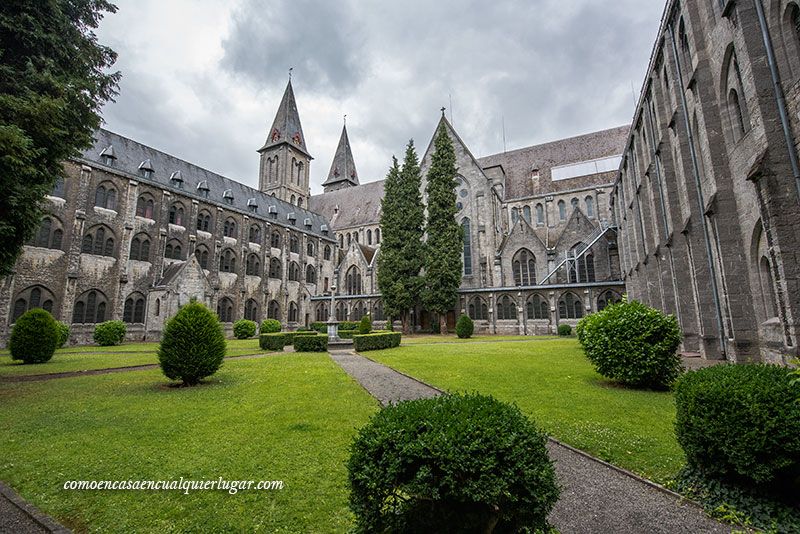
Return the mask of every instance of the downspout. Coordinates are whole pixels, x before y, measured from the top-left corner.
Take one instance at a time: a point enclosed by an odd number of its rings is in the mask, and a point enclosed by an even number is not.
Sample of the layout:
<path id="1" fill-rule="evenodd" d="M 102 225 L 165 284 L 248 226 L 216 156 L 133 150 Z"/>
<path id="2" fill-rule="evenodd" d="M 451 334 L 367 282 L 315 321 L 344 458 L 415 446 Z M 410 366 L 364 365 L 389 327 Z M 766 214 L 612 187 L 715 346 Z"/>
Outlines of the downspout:
<path id="1" fill-rule="evenodd" d="M 767 54 L 767 58 L 770 70 L 774 94 L 780 117 L 783 131 L 788 151 L 794 179 L 799 199 L 800 197 L 800 163 L 798 163 L 798 157 L 794 142 L 779 73 L 773 47 L 772 41 L 766 19 L 762 0 L 754 0 L 762 36 Z"/>
<path id="2" fill-rule="evenodd" d="M 684 84 L 673 24 L 669 23 L 668 30 L 670 35 L 671 47 L 676 69 L 676 80 L 679 85 L 678 92 L 680 97 L 686 131 L 688 136 L 690 152 L 695 180 L 704 239 L 711 281 L 711 289 L 714 302 L 716 319 L 718 329 L 721 353 L 727 360 L 722 313 L 719 296 L 719 291 L 708 228 L 705 219 L 705 202 L 701 184 L 697 153 L 695 148 L 694 135 L 692 131 L 684 89 Z"/>

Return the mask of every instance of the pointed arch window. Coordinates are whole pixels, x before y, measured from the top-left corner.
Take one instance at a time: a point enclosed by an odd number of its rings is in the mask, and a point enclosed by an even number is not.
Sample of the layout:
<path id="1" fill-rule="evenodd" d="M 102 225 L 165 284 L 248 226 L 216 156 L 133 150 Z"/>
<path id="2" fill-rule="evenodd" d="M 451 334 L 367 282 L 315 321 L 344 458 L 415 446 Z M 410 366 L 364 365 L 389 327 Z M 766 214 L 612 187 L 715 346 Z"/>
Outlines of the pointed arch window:
<path id="1" fill-rule="evenodd" d="M 586 210 L 587 215 L 590 219 L 595 217 L 595 212 L 594 199 L 592 196 L 588 196 L 585 198 Z"/>
<path id="2" fill-rule="evenodd" d="M 306 283 L 311 284 L 316 284 L 317 280 L 317 275 L 316 270 L 313 265 L 308 265 L 306 269 Z"/>
<path id="3" fill-rule="evenodd" d="M 184 210 L 183 205 L 179 203 L 175 203 L 170 206 L 169 215 L 169 223 L 174 224 L 179 226 L 183 226 L 184 220 Z"/>
<path id="4" fill-rule="evenodd" d="M 373 305 L 372 311 L 372 315 L 371 317 L 373 321 L 381 321 L 385 320 L 382 302 L 383 301 L 379 300 Z"/>
<path id="5" fill-rule="evenodd" d="M 72 322 L 78 324 L 92 324 L 102 322 L 106 320 L 106 311 L 108 304 L 106 297 L 102 292 L 93 289 L 85 292 L 80 296 L 76 300 L 73 310 L 73 317 Z"/>
<path id="6" fill-rule="evenodd" d="M 294 302 L 290 302 L 289 305 L 288 321 L 294 323 L 298 323 L 298 305 Z"/>
<path id="7" fill-rule="evenodd" d="M 520 249 L 514 256 L 512 262 L 514 280 L 515 286 L 529 286 L 536 285 L 536 280 L 535 257 L 532 252 L 526 249 Z"/>
<path id="8" fill-rule="evenodd" d="M 280 233 L 276 231 L 272 231 L 270 241 L 272 249 L 273 248 L 280 249 L 281 247 L 281 241 L 282 241 Z"/>
<path id="9" fill-rule="evenodd" d="M 210 232 L 212 227 L 212 218 L 209 212 L 204 210 L 198 214 L 197 223 L 197 230 L 208 232 Z"/>
<path id="10" fill-rule="evenodd" d="M 563 200 L 559 200 L 558 203 L 559 218 L 562 222 L 566 220 L 566 204 Z"/>
<path id="11" fill-rule="evenodd" d="M 137 216 L 149 219 L 153 219 L 154 213 L 154 201 L 152 197 L 148 194 L 140 195 L 137 201 L 136 216 Z"/>
<path id="12" fill-rule="evenodd" d="M 375 242 L 376 244 L 380 244 L 381 240 L 381 233 L 380 229 L 375 229 Z"/>
<path id="13" fill-rule="evenodd" d="M 103 226 L 97 226 L 89 230 L 84 236 L 82 244 L 82 252 L 90 254 L 106 256 L 113 256 L 115 243 L 113 231 Z"/>
<path id="14" fill-rule="evenodd" d="M 220 322 L 227 323 L 233 322 L 233 303 L 229 297 L 223 297 L 219 302 L 217 306 L 217 314 L 219 318 Z"/>
<path id="15" fill-rule="evenodd" d="M 260 244 L 261 240 L 260 239 L 260 227 L 255 224 L 250 226 L 248 237 L 250 242 L 253 243 Z"/>
<path id="16" fill-rule="evenodd" d="M 183 252 L 181 242 L 177 240 L 172 240 L 168 242 L 165 248 L 164 257 L 168 259 L 183 260 Z"/>
<path id="17" fill-rule="evenodd" d="M 307 248 L 306 252 L 307 256 L 314 256 L 315 250 L 313 242 L 308 241 L 310 242 L 307 243 Z"/>
<path id="18" fill-rule="evenodd" d="M 598 298 L 597 305 L 597 310 L 600 311 L 613 304 L 617 303 L 621 301 L 621 296 L 612 290 L 604 291 Z"/>
<path id="19" fill-rule="evenodd" d="M 372 245 L 372 231 L 373 230 L 369 229 L 367 231 L 367 243 L 368 245 Z"/>
<path id="20" fill-rule="evenodd" d="M 236 237 L 236 231 L 237 227 L 235 219 L 229 218 L 225 220 L 223 227 L 223 234 L 225 237 L 234 238 Z"/>
<path id="21" fill-rule="evenodd" d="M 271 300 L 268 305 L 268 318 L 270 319 L 281 320 L 281 313 L 279 303 L 275 300 Z"/>
<path id="22" fill-rule="evenodd" d="M 330 246 L 326 245 L 324 248 L 324 254 L 323 256 L 324 260 L 331 260 L 332 250 Z"/>
<path id="23" fill-rule="evenodd" d="M 536 320 L 545 320 L 549 319 L 549 306 L 546 299 L 539 294 L 535 294 L 528 299 L 526 309 L 527 319 Z"/>
<path id="24" fill-rule="evenodd" d="M 582 301 L 578 296 L 571 292 L 568 292 L 561 296 L 559 300 L 559 315 L 560 319 L 579 319 L 583 317 L 583 305 Z"/>
<path id="25" fill-rule="evenodd" d="M 543 205 L 540 203 L 536 205 L 536 222 L 538 226 L 544 225 L 544 210 Z"/>
<path id="26" fill-rule="evenodd" d="M 299 254 L 300 250 L 299 241 L 297 237 L 291 234 L 290 239 L 290 252 Z"/>
<path id="27" fill-rule="evenodd" d="M 236 256 L 232 249 L 226 249 L 220 254 L 219 265 L 219 271 L 221 272 L 236 273 Z"/>
<path id="28" fill-rule="evenodd" d="M 143 295 L 139 293 L 132 293 L 126 300 L 124 304 L 123 317 L 123 321 L 127 323 L 144 323 L 145 305 L 145 299 Z"/>
<path id="29" fill-rule="evenodd" d="M 207 270 L 209 261 L 209 251 L 203 244 L 195 249 L 195 255 L 202 269 Z"/>
<path id="30" fill-rule="evenodd" d="M 288 277 L 290 281 L 295 281 L 300 282 L 300 267 L 296 262 L 292 261 L 289 265 Z"/>
<path id="31" fill-rule="evenodd" d="M 61 250 L 63 239 L 63 232 L 60 221 L 53 217 L 47 216 L 43 218 L 37 233 L 32 239 L 27 242 L 28 245 L 37 247 Z"/>
<path id="32" fill-rule="evenodd" d="M 500 320 L 513 320 L 517 319 L 517 314 L 514 302 L 507 294 L 498 299 L 497 304 L 497 318 Z"/>
<path id="33" fill-rule="evenodd" d="M 103 182 L 96 189 L 94 206 L 111 210 L 116 210 L 116 203 L 117 195 L 115 187 L 109 182 Z"/>
<path id="34" fill-rule="evenodd" d="M 317 306 L 315 313 L 315 320 L 318 322 L 326 322 L 329 318 L 329 312 L 328 305 L 323 303 Z"/>
<path id="35" fill-rule="evenodd" d="M 523 218 L 530 224 L 532 223 L 531 212 L 531 207 L 527 205 L 523 207 Z"/>
<path id="36" fill-rule="evenodd" d="M 469 218 L 465 218 L 462 220 L 463 236 L 463 265 L 464 275 L 467 276 L 472 275 L 473 271 L 472 264 L 472 249 L 471 222 Z"/>
<path id="37" fill-rule="evenodd" d="M 259 310 L 257 301 L 253 299 L 248 299 L 245 304 L 245 319 L 257 322 L 259 318 Z"/>
<path id="38" fill-rule="evenodd" d="M 269 278 L 278 279 L 282 279 L 282 267 L 281 262 L 278 258 L 272 257 L 270 260 L 269 274 Z"/>
<path id="39" fill-rule="evenodd" d="M 247 258 L 246 265 L 246 275 L 255 276 L 260 276 L 260 263 L 257 254 L 249 254 Z"/>
<path id="40" fill-rule="evenodd" d="M 346 291 L 348 295 L 362 295 L 362 278 L 360 270 L 355 266 L 351 266 L 346 273 Z"/>
<path id="41" fill-rule="evenodd" d="M 17 294 L 15 298 L 11 316 L 11 324 L 15 323 L 20 316 L 31 309 L 40 308 L 52 314 L 54 309 L 55 296 L 49 290 L 43 286 L 36 285 L 25 289 Z"/>
<path id="42" fill-rule="evenodd" d="M 593 253 L 590 250 L 585 252 L 575 260 L 569 261 L 569 283 L 578 283 L 595 282 L 595 269 Z M 570 257 L 575 257 L 579 251 L 585 250 L 586 245 L 581 242 L 572 247 L 569 252 Z"/>
<path id="43" fill-rule="evenodd" d="M 476 320 L 488 320 L 488 306 L 484 298 L 478 297 L 474 297 L 470 302 L 468 309 L 468 314 L 471 319 Z"/>
<path id="44" fill-rule="evenodd" d="M 517 222 L 519 218 L 519 210 L 517 207 L 513 207 L 511 213 L 511 222 L 512 226 L 517 223 Z"/>
<path id="45" fill-rule="evenodd" d="M 130 251 L 129 259 L 133 260 L 150 262 L 150 247 L 151 243 L 148 234 L 138 234 L 132 239 Z"/>

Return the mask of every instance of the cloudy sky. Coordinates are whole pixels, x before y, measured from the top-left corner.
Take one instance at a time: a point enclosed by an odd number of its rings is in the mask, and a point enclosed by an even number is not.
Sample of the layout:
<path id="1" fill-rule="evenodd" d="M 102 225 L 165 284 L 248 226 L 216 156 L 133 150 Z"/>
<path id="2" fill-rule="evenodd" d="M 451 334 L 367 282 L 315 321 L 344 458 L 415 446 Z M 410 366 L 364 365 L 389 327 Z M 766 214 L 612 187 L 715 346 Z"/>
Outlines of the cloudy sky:
<path id="1" fill-rule="evenodd" d="M 511 149 L 625 124 L 633 114 L 633 92 L 641 87 L 663 7 L 663 0 L 405 0 L 401 2 L 354 0 L 116 0 L 120 11 L 105 18 L 98 32 L 101 41 L 119 52 L 117 67 L 123 75 L 118 98 L 103 109 L 107 128 L 252 186 L 257 185 L 258 148 L 263 144 L 286 84 L 288 69 L 293 66 L 293 83 L 308 147 L 315 159 L 311 168 L 313 193 L 319 192 L 335 151 L 344 113 L 361 182 L 383 179 L 393 154 L 401 155 L 410 137 L 425 151 L 443 105 L 458 131 L 477 157 L 503 151 L 503 123 L 507 149 Z"/>

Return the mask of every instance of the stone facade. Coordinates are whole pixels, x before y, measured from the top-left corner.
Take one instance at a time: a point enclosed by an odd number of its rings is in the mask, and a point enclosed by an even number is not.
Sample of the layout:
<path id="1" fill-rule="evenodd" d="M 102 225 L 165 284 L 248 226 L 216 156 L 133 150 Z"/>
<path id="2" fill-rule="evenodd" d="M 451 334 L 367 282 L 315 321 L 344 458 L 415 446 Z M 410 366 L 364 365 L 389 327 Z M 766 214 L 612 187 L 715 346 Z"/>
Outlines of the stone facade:
<path id="1" fill-rule="evenodd" d="M 752 1 L 668 2 L 627 145 L 619 178 L 612 193 L 613 210 L 620 227 L 622 266 L 629 295 L 678 316 L 685 335 L 684 349 L 732 361 L 768 361 L 785 363 L 797 355 L 800 294 L 798 283 L 800 232 L 796 222 L 800 197 L 800 171 L 797 164 L 798 129 L 800 120 L 800 6 L 796 0 L 756 0 Z"/>

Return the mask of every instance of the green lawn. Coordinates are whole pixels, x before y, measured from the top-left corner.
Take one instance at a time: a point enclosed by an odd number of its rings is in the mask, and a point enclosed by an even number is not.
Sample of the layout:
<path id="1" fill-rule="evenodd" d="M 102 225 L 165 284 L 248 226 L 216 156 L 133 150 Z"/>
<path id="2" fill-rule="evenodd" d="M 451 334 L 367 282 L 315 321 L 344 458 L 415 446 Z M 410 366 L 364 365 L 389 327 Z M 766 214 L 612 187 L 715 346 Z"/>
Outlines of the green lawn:
<path id="1" fill-rule="evenodd" d="M 3 437 L 3 452 L 0 458 L 0 478 L 20 492 L 22 496 L 67 526 L 78 531 L 196 532 L 345 532 L 352 526 L 347 504 L 346 469 L 347 448 L 355 432 L 379 406 L 325 355 L 294 354 L 263 359 L 227 361 L 209 383 L 195 388 L 170 388 L 158 369 L 33 383 L 0 383 L 0 433 Z M 280 491 L 244 491 L 232 496 L 222 491 L 196 491 L 186 495 L 178 491 L 69 491 L 62 489 L 66 480 L 180 479 L 283 480 L 286 488 Z"/>
<path id="2" fill-rule="evenodd" d="M 452 391 L 477 391 L 493 395 L 502 400 L 514 402 L 549 434 L 558 439 L 610 462 L 661 483 L 667 482 L 684 464 L 684 455 L 674 436 L 675 409 L 671 393 L 630 390 L 607 382 L 594 371 L 574 338 L 542 341 L 484 343 L 430 346 L 404 346 L 394 349 L 368 353 L 369 357 L 442 389 Z"/>
<path id="3" fill-rule="evenodd" d="M 129 343 L 111 347 L 100 347 L 95 345 L 66 347 L 58 350 L 50 361 L 42 364 L 32 364 L 26 365 L 19 361 L 12 360 L 7 350 L 0 353 L 0 376 L 16 376 L 124 367 L 158 363 L 156 354 L 158 343 Z M 263 353 L 256 338 L 245 340 L 227 340 L 227 357 Z"/>
<path id="4" fill-rule="evenodd" d="M 454 335 L 415 335 L 411 336 L 403 336 L 402 345 L 430 344 L 449 343 L 467 343 L 486 342 L 509 341 L 533 341 L 530 336 L 509 335 L 505 336 L 480 335 L 465 339 L 461 339 Z M 556 339 L 556 337 L 546 336 L 537 336 L 534 340 L 539 340 Z"/>

